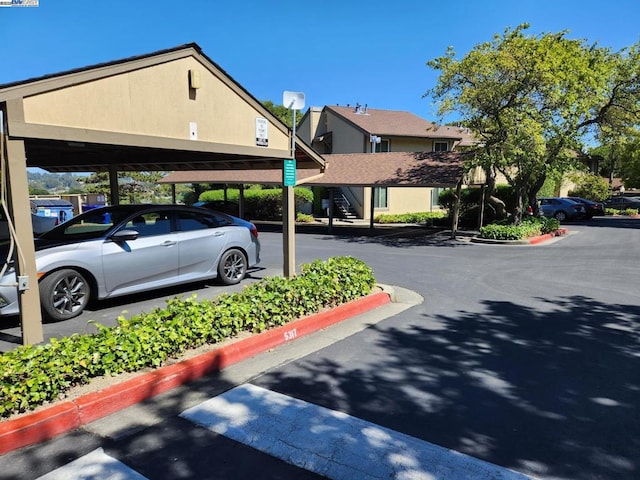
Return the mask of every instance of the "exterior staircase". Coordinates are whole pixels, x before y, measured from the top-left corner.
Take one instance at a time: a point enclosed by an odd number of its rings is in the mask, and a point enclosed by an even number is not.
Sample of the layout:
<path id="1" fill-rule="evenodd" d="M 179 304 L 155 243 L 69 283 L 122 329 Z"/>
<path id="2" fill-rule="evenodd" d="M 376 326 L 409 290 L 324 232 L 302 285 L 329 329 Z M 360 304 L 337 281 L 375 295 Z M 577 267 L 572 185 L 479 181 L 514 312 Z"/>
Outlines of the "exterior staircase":
<path id="1" fill-rule="evenodd" d="M 333 201 L 336 208 L 336 216 L 347 219 L 358 219 L 357 213 L 341 189 L 334 189 Z"/>

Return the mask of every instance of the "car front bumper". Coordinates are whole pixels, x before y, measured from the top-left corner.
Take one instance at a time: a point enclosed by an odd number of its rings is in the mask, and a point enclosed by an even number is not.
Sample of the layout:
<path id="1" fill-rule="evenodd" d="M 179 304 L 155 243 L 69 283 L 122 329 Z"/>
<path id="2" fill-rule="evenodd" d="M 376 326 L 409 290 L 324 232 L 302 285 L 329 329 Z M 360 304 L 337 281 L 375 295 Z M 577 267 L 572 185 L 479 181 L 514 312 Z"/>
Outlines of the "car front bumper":
<path id="1" fill-rule="evenodd" d="M 17 284 L 15 272 L 11 272 L 4 275 L 0 280 L 0 316 L 17 315 L 19 312 L 19 308 Z"/>

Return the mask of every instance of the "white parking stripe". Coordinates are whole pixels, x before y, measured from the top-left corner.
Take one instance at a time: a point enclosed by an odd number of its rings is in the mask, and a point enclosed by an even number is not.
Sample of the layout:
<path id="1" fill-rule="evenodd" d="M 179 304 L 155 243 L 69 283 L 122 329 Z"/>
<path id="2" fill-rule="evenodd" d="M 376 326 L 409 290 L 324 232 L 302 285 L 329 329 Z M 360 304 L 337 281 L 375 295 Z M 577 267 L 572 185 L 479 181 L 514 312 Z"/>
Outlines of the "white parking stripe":
<path id="1" fill-rule="evenodd" d="M 147 480 L 146 478 L 119 461 L 105 454 L 102 448 L 98 448 L 88 454 L 41 477 L 37 480 L 126 480 Z"/>
<path id="2" fill-rule="evenodd" d="M 208 429 L 292 464 L 335 480 L 372 479 L 426 480 L 483 479 L 523 480 L 532 478 L 524 475 L 365 421 L 351 416 L 252 385 L 244 384 L 183 412 L 181 416 Z"/>

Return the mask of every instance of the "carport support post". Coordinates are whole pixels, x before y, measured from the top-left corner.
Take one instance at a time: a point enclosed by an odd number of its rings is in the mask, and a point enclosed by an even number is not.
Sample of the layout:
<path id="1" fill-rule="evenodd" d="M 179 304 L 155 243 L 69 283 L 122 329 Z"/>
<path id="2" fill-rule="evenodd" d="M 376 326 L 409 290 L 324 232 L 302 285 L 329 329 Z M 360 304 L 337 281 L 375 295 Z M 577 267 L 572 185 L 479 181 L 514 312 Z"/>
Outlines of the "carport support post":
<path id="1" fill-rule="evenodd" d="M 283 272 L 285 278 L 292 278 L 295 274 L 295 221 L 294 214 L 295 208 L 294 187 L 290 186 L 283 186 L 283 253 L 284 257 Z"/>
<path id="2" fill-rule="evenodd" d="M 244 199 L 245 201 L 244 194 L 244 184 L 239 184 L 239 192 L 238 215 L 240 218 L 244 218 L 244 209 L 245 211 L 244 204 Z"/>
<path id="3" fill-rule="evenodd" d="M 39 343 L 43 341 L 43 333 L 37 274 L 35 263 L 35 249 L 33 239 L 30 204 L 28 198 L 28 183 L 24 140 L 7 140 L 7 147 L 8 159 L 7 164 L 7 176 L 10 187 L 12 218 L 20 220 L 15 223 L 16 241 L 20 247 L 17 256 L 17 274 L 28 278 L 29 288 L 18 293 L 23 345 Z"/>
<path id="4" fill-rule="evenodd" d="M 119 194 L 118 175 L 118 171 L 114 165 L 110 165 L 109 170 L 110 195 L 110 201 L 111 205 L 119 205 Z"/>
<path id="5" fill-rule="evenodd" d="M 370 229 L 374 229 L 374 220 L 375 200 L 375 187 L 371 186 L 370 203 Z"/>
<path id="6" fill-rule="evenodd" d="M 334 193 L 335 189 L 333 188 L 329 188 L 329 201 L 328 216 L 329 214 L 328 223 L 328 233 L 332 233 L 333 229 L 334 209 L 334 197 L 335 199 Z"/>

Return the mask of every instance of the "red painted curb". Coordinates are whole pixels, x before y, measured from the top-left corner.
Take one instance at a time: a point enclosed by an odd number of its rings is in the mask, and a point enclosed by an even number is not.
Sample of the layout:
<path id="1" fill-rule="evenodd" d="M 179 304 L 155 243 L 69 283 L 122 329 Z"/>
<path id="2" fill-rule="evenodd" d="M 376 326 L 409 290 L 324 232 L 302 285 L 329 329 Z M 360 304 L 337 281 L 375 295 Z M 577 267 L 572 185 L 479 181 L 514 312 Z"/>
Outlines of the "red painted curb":
<path id="1" fill-rule="evenodd" d="M 380 292 L 292 322 L 288 324 L 228 344 L 215 350 L 175 364 L 165 366 L 96 392 L 85 395 L 75 400 L 65 402 L 10 420 L 0 422 L 0 455 L 50 439 L 139 402 L 196 379 L 208 373 L 221 370 L 233 364 L 265 351 L 322 329 L 356 315 L 372 310 L 390 302 L 390 296 L 386 293 Z"/>
<path id="2" fill-rule="evenodd" d="M 568 228 L 561 228 L 550 233 L 530 238 L 527 243 L 534 245 L 535 244 L 541 243 L 554 237 L 564 235 L 568 233 Z"/>

